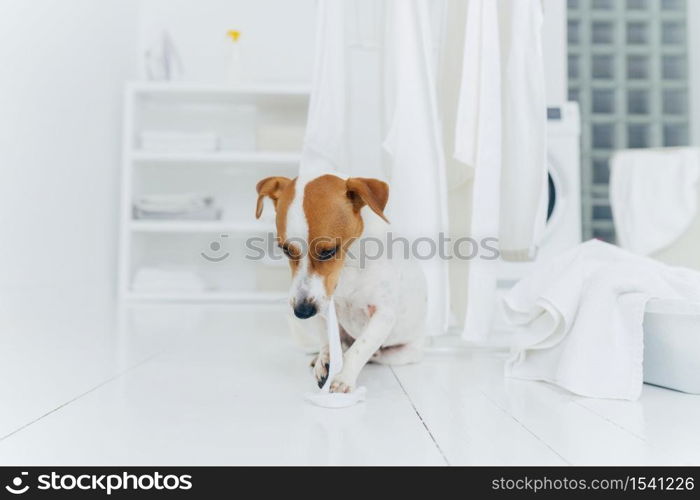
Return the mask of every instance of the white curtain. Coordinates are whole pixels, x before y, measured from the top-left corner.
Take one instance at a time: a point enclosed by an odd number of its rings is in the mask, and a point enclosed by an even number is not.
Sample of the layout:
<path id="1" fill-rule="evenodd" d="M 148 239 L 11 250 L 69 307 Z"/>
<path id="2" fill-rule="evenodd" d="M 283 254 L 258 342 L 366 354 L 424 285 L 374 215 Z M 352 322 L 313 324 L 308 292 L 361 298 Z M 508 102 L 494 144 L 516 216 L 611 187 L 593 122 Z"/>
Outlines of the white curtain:
<path id="1" fill-rule="evenodd" d="M 312 79 L 312 90 L 310 101 L 300 168 L 300 174 L 311 174 L 332 171 L 343 171 L 347 166 L 347 98 L 346 26 L 345 4 L 344 0 L 320 0 L 317 9 L 315 58 Z"/>
<path id="2" fill-rule="evenodd" d="M 413 241 L 419 238 L 428 238 L 437 243 L 440 233 L 447 233 L 447 201 L 444 158 L 437 102 L 430 16 L 426 0 L 387 0 L 386 20 L 384 92 L 388 122 L 388 129 L 384 146 L 390 157 L 390 164 L 392 197 L 389 216 L 395 231 Z M 444 333 L 447 328 L 449 305 L 447 262 L 435 254 L 431 259 L 421 260 L 433 249 L 422 245 L 415 248 L 427 279 L 428 303 L 428 327 L 430 335 Z"/>
<path id="3" fill-rule="evenodd" d="M 444 160 L 436 97 L 434 47 L 431 9 L 441 3 L 424 0 L 352 0 L 319 0 L 315 66 L 305 145 L 300 169 L 302 173 L 334 170 L 349 175 L 369 176 L 386 180 L 390 185 L 390 196 L 387 211 L 393 233 L 409 239 L 430 238 L 437 242 L 439 233 L 447 231 L 447 217 Z M 429 296 L 427 325 L 430 334 L 445 333 L 449 307 L 447 263 L 436 255 L 431 258 L 419 261 L 425 272 Z M 431 251 L 430 245 L 420 246 L 419 252 L 423 257 Z"/>
<path id="4" fill-rule="evenodd" d="M 466 22 L 462 76 L 455 134 L 455 157 L 473 170 L 473 199 L 471 217 L 471 236 L 478 241 L 488 238 L 498 238 L 501 258 L 505 260 L 529 260 L 535 257 L 545 227 L 547 202 L 546 109 L 542 36 L 543 14 L 541 0 L 469 0 Z M 497 280 L 500 260 L 487 260 L 476 258 L 469 262 L 468 294 L 464 331 L 465 338 L 478 341 L 488 339 L 497 305 Z"/>
<path id="5" fill-rule="evenodd" d="M 411 238 L 426 237 L 438 242 L 439 233 L 447 231 L 447 196 L 442 126 L 438 111 L 436 73 L 436 16 L 444 7 L 444 2 L 436 0 L 319 0 L 315 66 L 306 140 L 301 165 L 301 172 L 337 171 L 352 176 L 376 177 L 388 181 L 391 188 L 387 212 L 394 234 Z M 541 31 L 543 18 L 541 0 L 468 0 L 461 79 L 454 131 L 455 157 L 474 178 L 471 236 L 478 239 L 497 237 L 504 257 L 513 260 L 529 259 L 535 255 L 546 217 L 546 113 Z M 470 261 L 464 336 L 471 339 L 487 338 L 495 305 L 498 261 Z M 449 297 L 447 261 L 436 257 L 420 261 L 428 281 L 430 334 L 444 333 L 448 325 Z M 418 245 L 420 255 L 431 250 L 429 246 Z"/>

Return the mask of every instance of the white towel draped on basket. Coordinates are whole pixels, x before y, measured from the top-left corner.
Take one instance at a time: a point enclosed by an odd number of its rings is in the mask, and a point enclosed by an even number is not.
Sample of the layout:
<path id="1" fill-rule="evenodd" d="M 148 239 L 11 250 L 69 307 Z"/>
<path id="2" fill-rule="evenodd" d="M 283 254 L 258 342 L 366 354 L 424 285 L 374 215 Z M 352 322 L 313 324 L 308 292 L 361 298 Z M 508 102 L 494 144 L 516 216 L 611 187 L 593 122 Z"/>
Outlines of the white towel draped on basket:
<path id="1" fill-rule="evenodd" d="M 515 337 L 517 342 L 506 365 L 506 375 L 517 378 L 546 381 L 583 396 L 601 398 L 638 399 L 643 381 L 643 322 L 646 303 L 652 298 L 700 301 L 700 273 L 688 269 L 671 267 L 649 258 L 636 255 L 609 244 L 592 239 L 550 261 L 538 263 L 532 273 L 517 284 L 504 298 L 506 317 L 517 327 Z"/>
<path id="2" fill-rule="evenodd" d="M 666 247 L 672 243 L 686 231 L 697 214 L 698 206 L 698 181 L 700 177 L 700 148 L 670 148 L 666 149 L 640 149 L 620 151 L 614 154 L 611 161 L 610 199 L 618 242 L 621 247 L 641 255 L 649 255 Z"/>

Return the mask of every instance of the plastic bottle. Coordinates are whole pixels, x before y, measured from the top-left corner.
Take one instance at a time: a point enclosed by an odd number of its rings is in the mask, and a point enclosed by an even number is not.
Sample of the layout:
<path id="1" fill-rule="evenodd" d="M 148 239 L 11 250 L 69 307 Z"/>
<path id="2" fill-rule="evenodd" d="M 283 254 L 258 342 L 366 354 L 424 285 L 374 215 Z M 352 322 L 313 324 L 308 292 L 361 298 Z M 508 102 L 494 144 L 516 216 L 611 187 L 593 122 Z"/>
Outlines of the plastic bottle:
<path id="1" fill-rule="evenodd" d="M 226 81 L 230 84 L 235 84 L 240 82 L 242 78 L 242 70 L 240 44 L 240 31 L 236 30 L 229 30 L 227 33 L 227 45 L 228 59 L 226 69 Z"/>

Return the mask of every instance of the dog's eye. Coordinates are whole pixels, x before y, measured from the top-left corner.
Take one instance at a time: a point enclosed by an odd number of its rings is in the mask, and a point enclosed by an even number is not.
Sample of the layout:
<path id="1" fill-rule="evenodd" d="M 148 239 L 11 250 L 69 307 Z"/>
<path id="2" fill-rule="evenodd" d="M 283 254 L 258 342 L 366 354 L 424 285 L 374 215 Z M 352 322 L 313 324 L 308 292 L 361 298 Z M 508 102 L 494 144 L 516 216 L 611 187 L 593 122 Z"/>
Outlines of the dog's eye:
<path id="1" fill-rule="evenodd" d="M 338 247 L 334 247 L 334 248 L 327 249 L 319 251 L 318 256 L 318 260 L 324 261 L 329 260 L 335 256 L 337 252 Z"/>
<path id="2" fill-rule="evenodd" d="M 280 247 L 285 255 L 287 257 L 290 259 L 296 259 L 297 257 L 291 252 L 289 247 L 287 246 L 281 246 L 280 244 Z"/>

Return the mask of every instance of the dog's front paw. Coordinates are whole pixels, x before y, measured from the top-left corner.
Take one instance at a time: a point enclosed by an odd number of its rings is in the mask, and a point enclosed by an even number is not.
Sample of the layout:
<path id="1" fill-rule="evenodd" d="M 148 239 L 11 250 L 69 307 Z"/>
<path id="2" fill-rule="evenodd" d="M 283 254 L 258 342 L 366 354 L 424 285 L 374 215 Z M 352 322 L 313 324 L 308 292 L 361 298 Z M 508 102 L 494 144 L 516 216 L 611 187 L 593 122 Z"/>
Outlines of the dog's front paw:
<path id="1" fill-rule="evenodd" d="M 320 389 L 323 386 L 327 380 L 329 367 L 330 357 L 327 345 L 326 347 L 323 347 L 315 359 L 312 364 L 314 376 Z"/>
<path id="2" fill-rule="evenodd" d="M 352 392 L 355 386 L 355 380 L 350 380 L 343 376 L 342 372 L 336 376 L 331 383 L 330 388 L 330 393 L 348 393 Z"/>

